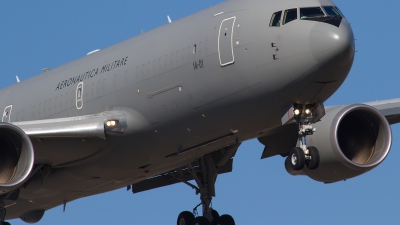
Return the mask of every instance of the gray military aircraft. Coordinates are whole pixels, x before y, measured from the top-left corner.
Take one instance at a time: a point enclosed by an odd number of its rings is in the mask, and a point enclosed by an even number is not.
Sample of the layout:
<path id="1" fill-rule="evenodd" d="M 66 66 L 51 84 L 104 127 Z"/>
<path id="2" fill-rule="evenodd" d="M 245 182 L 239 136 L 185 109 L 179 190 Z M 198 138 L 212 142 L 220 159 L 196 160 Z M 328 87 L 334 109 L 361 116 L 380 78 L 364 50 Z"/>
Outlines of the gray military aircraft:
<path id="1" fill-rule="evenodd" d="M 186 183 L 200 194 L 203 216 L 195 218 L 192 212 L 184 211 L 178 215 L 177 224 L 235 224 L 230 215 L 219 216 L 217 211 L 209 206 L 216 191 L 214 185 L 217 174 L 231 172 L 235 153 L 243 141 L 256 138 L 266 146 L 262 158 L 278 155 L 285 157 L 286 170 L 292 175 L 305 175 L 315 180 L 328 183 L 344 180 L 363 174 L 380 164 L 389 152 L 391 141 L 390 125 L 399 122 L 399 100 L 381 101 L 368 104 L 356 104 L 324 108 L 323 104 L 342 84 L 350 71 L 354 57 L 354 39 L 350 25 L 338 8 L 329 0 L 284 1 L 232 0 L 102 50 L 93 52 L 80 59 L 9 87 L 1 91 L 2 122 L 0 128 L 1 157 L 0 172 L 1 209 L 0 220 L 18 218 L 30 223 L 38 222 L 46 210 L 76 199 L 125 187 L 129 188 L 135 193 L 180 182 Z"/>

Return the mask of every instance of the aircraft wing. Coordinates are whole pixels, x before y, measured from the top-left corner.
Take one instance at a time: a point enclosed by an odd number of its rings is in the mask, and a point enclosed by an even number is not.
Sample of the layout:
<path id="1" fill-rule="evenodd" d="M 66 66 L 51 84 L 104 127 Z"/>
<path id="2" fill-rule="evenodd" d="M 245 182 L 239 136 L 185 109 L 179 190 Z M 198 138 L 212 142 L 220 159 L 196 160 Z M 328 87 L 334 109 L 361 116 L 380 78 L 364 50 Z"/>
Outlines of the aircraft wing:
<path id="1" fill-rule="evenodd" d="M 369 105 L 377 109 L 381 114 L 385 116 L 389 123 L 390 124 L 395 124 L 400 122 L 400 98 L 396 98 L 398 99 L 385 100 L 381 101 L 377 101 L 365 103 L 363 104 Z"/>
<path id="2" fill-rule="evenodd" d="M 51 119 L 31 121 L 18 122 L 12 123 L 22 129 L 31 139 L 44 138 L 64 138 L 68 137 L 79 138 L 86 138 L 95 137 L 105 139 L 104 120 L 105 114 L 98 114 L 97 115 L 93 115 L 77 117 L 73 117 L 56 119 Z"/>
<path id="3" fill-rule="evenodd" d="M 266 131 L 263 136 L 259 138 L 259 141 L 265 145 L 265 147 L 262 158 L 265 158 L 277 155 L 287 156 L 291 148 L 296 145 L 298 135 L 297 134 L 297 124 L 289 120 L 286 124 Z M 193 180 L 189 172 L 189 168 L 184 168 L 180 168 L 176 170 L 153 177 L 133 185 L 132 186 L 132 192 L 136 193 L 139 192 L 173 184 L 179 182 L 188 183 L 189 180 Z M 389 124 L 400 123 L 400 99 L 396 99 L 363 103 L 376 108 L 388 120 Z M 233 159 L 230 159 L 224 166 L 218 168 L 218 173 L 222 173 L 231 172 Z M 331 110 L 336 107 L 341 107 L 339 106 L 333 106 L 331 107 L 327 107 L 327 110 Z"/>
<path id="4" fill-rule="evenodd" d="M 123 132 L 127 125 L 126 120 L 127 115 L 122 111 L 108 111 L 97 114 L 74 117 L 29 121 L 17 122 L 11 123 L 22 129 L 31 139 L 44 138 L 97 138 L 106 139 L 106 132 Z M 118 124 L 111 126 L 106 125 L 107 121 L 118 121 Z"/>

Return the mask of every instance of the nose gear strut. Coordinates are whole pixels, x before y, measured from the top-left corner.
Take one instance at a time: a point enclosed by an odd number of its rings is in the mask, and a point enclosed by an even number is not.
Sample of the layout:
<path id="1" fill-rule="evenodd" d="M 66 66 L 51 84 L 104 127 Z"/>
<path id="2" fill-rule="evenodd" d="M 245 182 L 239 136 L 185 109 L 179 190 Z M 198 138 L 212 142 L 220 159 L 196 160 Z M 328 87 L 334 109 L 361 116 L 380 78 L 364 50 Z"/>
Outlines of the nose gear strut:
<path id="1" fill-rule="evenodd" d="M 323 103 L 317 103 L 315 104 L 304 105 L 296 104 L 293 105 L 293 112 L 294 118 L 298 126 L 298 139 L 299 147 L 295 147 L 291 150 L 287 159 L 286 159 L 294 170 L 302 170 L 306 164 L 308 169 L 313 170 L 319 167 L 319 153 L 317 148 L 312 146 L 307 147 L 306 138 L 308 135 L 312 135 L 317 130 L 312 125 L 319 121 L 325 114 L 325 111 Z"/>

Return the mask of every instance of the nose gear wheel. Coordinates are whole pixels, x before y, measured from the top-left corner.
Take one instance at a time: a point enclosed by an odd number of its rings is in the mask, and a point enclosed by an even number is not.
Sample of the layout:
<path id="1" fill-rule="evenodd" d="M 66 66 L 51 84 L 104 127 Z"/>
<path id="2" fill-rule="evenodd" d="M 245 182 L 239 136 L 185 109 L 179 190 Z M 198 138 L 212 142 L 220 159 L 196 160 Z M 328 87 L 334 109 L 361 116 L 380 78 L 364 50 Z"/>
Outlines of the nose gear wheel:
<path id="1" fill-rule="evenodd" d="M 306 165 L 309 170 L 314 170 L 318 168 L 320 159 L 318 149 L 312 146 L 307 147 L 306 137 L 313 134 L 317 130 L 311 125 L 317 122 L 325 115 L 325 111 L 323 103 L 317 103 L 315 104 L 304 105 L 294 104 L 293 107 L 293 112 L 294 118 L 298 126 L 298 139 L 299 147 L 294 147 L 289 153 L 287 160 L 290 164 L 293 170 L 302 170 Z"/>
<path id="2" fill-rule="evenodd" d="M 303 149 L 299 148 L 300 147 L 296 147 L 291 150 L 289 155 L 290 159 L 290 163 L 291 167 L 295 170 L 302 170 L 305 165 L 305 155 Z"/>

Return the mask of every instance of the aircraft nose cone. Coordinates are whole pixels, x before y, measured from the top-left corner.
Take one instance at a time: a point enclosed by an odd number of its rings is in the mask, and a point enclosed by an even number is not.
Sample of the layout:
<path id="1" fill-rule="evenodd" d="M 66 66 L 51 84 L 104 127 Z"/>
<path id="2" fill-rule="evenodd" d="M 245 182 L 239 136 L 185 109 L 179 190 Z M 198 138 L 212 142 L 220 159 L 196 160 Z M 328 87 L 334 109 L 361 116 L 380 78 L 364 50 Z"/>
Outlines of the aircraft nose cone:
<path id="1" fill-rule="evenodd" d="M 355 50 L 354 36 L 351 28 L 348 22 L 344 18 L 339 27 L 326 23 L 318 23 L 311 29 L 310 34 L 310 42 L 311 50 L 316 61 L 323 64 L 330 62 L 333 60 L 337 61 L 334 65 L 339 66 L 353 62 Z"/>

